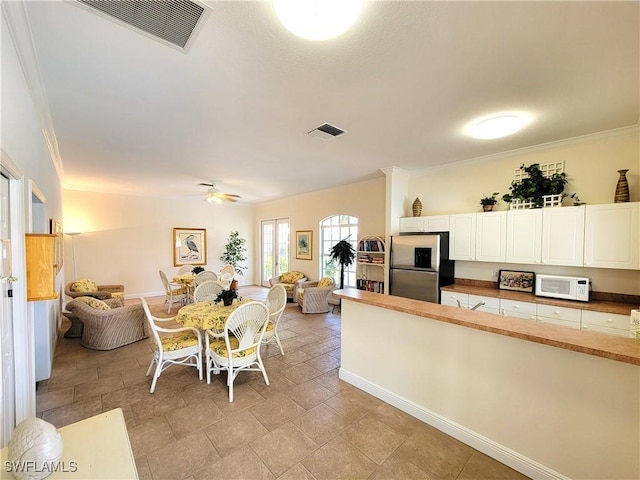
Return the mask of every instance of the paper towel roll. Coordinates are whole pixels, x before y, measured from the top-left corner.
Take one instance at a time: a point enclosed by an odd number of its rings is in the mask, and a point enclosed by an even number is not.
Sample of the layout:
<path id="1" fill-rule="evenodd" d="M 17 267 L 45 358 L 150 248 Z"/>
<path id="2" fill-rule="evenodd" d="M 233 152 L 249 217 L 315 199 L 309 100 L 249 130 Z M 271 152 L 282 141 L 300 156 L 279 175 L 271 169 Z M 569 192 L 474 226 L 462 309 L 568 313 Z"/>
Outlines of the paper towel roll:
<path id="1" fill-rule="evenodd" d="M 632 309 L 630 317 L 630 337 L 640 340 L 640 309 Z"/>

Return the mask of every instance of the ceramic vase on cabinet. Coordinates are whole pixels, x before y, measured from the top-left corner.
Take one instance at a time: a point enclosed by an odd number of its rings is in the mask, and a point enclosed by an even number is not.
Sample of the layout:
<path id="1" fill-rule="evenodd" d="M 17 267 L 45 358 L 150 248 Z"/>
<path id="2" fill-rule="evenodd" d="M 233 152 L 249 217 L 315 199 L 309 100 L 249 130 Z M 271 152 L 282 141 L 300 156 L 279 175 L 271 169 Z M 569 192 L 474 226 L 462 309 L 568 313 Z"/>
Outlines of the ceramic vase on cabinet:
<path id="1" fill-rule="evenodd" d="M 417 217 L 421 216 L 422 212 L 422 203 L 418 197 L 417 196 L 412 205 L 412 210 L 414 218 L 415 217 Z"/>
<path id="2" fill-rule="evenodd" d="M 621 169 L 623 170 L 618 170 L 619 176 L 615 192 L 614 203 L 629 202 L 629 191 L 628 182 L 626 176 L 626 172 L 628 172 L 628 169 Z"/>

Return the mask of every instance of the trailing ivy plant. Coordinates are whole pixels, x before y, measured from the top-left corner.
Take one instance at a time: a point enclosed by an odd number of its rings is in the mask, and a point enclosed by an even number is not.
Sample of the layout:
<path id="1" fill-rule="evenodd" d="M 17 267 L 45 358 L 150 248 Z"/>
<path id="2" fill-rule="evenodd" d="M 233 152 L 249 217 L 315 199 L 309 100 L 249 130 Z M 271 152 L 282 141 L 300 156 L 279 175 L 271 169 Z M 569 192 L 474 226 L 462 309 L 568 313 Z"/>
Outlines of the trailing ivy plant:
<path id="1" fill-rule="evenodd" d="M 248 268 L 240 264 L 246 260 L 245 254 L 246 250 L 244 245 L 246 241 L 245 239 L 240 237 L 238 231 L 232 231 L 225 246 L 223 254 L 218 258 L 226 264 L 232 265 L 238 275 L 244 275 L 242 270 Z"/>
<path id="2" fill-rule="evenodd" d="M 526 167 L 522 163 L 521 167 L 529 176 L 519 181 L 513 181 L 509 187 L 510 193 L 503 195 L 502 200 L 509 203 L 516 199 L 524 201 L 532 200 L 536 208 L 542 207 L 544 203 L 543 197 L 546 195 L 554 195 L 563 194 L 564 199 L 564 189 L 568 181 L 566 173 L 555 173 L 548 177 L 544 176 L 539 164 L 536 163 Z"/>

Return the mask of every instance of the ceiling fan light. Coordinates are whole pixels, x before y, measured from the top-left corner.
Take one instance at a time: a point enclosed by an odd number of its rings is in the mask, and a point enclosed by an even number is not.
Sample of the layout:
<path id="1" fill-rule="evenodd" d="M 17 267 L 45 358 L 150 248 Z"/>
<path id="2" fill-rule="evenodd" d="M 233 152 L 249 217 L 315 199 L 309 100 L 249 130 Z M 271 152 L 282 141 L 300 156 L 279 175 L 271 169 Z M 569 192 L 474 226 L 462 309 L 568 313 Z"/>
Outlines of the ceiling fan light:
<path id="1" fill-rule="evenodd" d="M 513 115 L 500 115 L 484 119 L 474 124 L 471 128 L 471 134 L 474 138 L 483 139 L 492 139 L 504 137 L 515 133 L 523 128 L 525 121 L 521 116 Z"/>
<path id="2" fill-rule="evenodd" d="M 206 198 L 206 201 L 210 203 L 222 203 L 222 199 L 214 193 L 209 193 Z"/>
<path id="3" fill-rule="evenodd" d="M 363 0 L 273 0 L 273 7 L 278 18 L 285 27 L 296 35 L 309 40 L 325 40 L 339 36 L 351 27 L 357 20 L 362 10 Z"/>

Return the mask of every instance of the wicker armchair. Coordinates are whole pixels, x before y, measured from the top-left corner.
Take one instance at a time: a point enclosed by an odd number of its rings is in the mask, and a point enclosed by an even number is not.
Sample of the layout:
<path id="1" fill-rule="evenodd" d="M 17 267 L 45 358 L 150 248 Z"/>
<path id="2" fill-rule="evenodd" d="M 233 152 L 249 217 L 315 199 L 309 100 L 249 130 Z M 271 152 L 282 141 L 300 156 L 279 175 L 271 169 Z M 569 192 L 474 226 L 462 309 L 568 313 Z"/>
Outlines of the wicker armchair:
<path id="1" fill-rule="evenodd" d="M 303 313 L 324 313 L 329 312 L 330 308 L 328 301 L 329 297 L 335 288 L 335 283 L 333 279 L 329 277 L 324 277 L 318 281 L 303 282 L 297 290 L 297 301 L 301 308 Z"/>
<path id="2" fill-rule="evenodd" d="M 309 279 L 302 273 L 297 271 L 293 271 L 284 273 L 277 277 L 274 277 L 269 280 L 270 286 L 273 286 L 277 284 L 282 284 L 285 288 L 287 295 L 287 299 L 291 300 L 295 303 L 297 299 L 296 293 L 301 284 Z"/>
<path id="3" fill-rule="evenodd" d="M 142 304 L 136 304 L 124 306 L 123 300 L 119 298 L 114 298 L 103 301 L 111 308 L 104 310 L 93 307 L 79 299 L 72 300 L 66 306 L 67 310 L 75 317 L 82 322 L 83 326 L 81 345 L 87 348 L 97 350 L 111 350 L 137 341 L 147 337 L 144 327 L 145 315 Z"/>
<path id="4" fill-rule="evenodd" d="M 117 297 L 121 297 L 124 301 L 124 285 L 97 285 L 92 280 L 86 279 L 81 279 L 74 282 L 68 283 L 65 288 L 65 294 L 71 298 L 75 298 L 83 296 L 88 296 L 102 300 Z"/>

